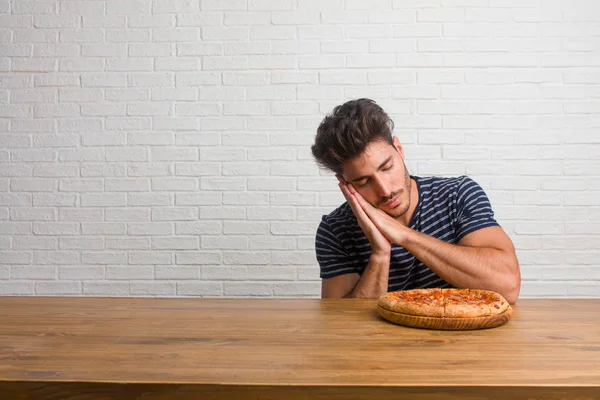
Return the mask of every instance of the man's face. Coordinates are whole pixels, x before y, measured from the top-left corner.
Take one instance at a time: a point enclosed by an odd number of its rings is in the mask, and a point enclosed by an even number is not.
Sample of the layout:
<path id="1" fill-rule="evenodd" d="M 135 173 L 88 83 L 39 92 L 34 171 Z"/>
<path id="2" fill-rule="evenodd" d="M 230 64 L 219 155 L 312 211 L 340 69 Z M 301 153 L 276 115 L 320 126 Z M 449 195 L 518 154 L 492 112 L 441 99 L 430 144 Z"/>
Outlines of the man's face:
<path id="1" fill-rule="evenodd" d="M 393 137 L 393 146 L 384 141 L 380 140 L 370 143 L 362 154 L 344 163 L 341 176 L 347 183 L 351 183 L 358 192 L 372 205 L 382 210 L 392 217 L 397 218 L 401 217 L 409 210 L 411 201 L 411 180 L 403 160 L 403 150 L 397 138 Z"/>

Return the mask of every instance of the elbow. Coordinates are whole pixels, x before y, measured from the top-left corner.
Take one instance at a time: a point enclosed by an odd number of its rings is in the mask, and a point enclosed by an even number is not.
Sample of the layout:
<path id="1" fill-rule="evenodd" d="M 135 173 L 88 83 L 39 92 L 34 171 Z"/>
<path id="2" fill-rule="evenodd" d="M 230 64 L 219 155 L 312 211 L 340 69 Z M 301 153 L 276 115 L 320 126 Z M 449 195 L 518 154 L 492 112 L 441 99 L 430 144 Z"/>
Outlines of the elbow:
<path id="1" fill-rule="evenodd" d="M 502 294 L 505 298 L 511 305 L 516 303 L 518 299 L 520 293 L 521 285 L 521 277 L 519 265 L 515 256 L 514 258 L 514 262 L 512 262 L 510 267 L 510 271 L 507 275 L 505 285 L 505 294 Z"/>

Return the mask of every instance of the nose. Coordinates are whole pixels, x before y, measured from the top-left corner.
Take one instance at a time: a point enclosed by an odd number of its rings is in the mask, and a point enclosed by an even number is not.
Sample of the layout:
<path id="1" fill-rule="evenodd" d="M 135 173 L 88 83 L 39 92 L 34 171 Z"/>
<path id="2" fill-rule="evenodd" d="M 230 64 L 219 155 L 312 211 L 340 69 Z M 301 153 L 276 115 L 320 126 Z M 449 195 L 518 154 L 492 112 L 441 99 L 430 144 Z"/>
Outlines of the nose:
<path id="1" fill-rule="evenodd" d="M 374 178 L 375 187 L 378 195 L 384 198 L 388 198 L 391 194 L 391 192 L 388 187 L 387 183 L 385 182 L 380 178 Z"/>

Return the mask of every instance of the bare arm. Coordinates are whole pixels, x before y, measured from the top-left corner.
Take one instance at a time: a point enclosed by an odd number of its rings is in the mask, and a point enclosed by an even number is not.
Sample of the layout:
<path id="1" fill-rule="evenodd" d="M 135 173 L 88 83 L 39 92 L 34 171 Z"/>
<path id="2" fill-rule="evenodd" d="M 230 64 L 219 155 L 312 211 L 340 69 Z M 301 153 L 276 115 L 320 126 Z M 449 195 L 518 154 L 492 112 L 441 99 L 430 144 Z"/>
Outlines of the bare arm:
<path id="1" fill-rule="evenodd" d="M 511 240 L 500 227 L 488 227 L 468 234 L 457 244 L 451 244 L 413 230 L 407 233 L 401 245 L 444 280 L 457 287 L 477 288 L 491 290 L 500 293 L 511 303 L 516 302 L 520 289 L 520 273 L 518 263 Z"/>
<path id="2" fill-rule="evenodd" d="M 352 274 L 346 274 L 323 280 L 321 294 L 323 298 L 340 298 L 344 297 L 363 298 L 377 298 L 388 290 L 389 267 L 391 252 L 391 244 L 375 226 L 364 211 L 360 206 L 356 197 L 349 190 L 347 184 L 338 178 L 340 188 L 357 218 L 357 222 L 365 234 L 371 246 L 372 251 L 369 262 L 361 277 L 358 273 Z"/>
<path id="3" fill-rule="evenodd" d="M 512 241 L 500 227 L 492 227 L 484 228 L 466 235 L 458 244 L 451 244 L 413 230 L 403 225 L 382 211 L 373 207 L 358 194 L 354 189 L 350 187 L 353 195 L 369 218 L 383 235 L 391 242 L 403 247 L 443 279 L 454 286 L 492 290 L 502 294 L 510 303 L 514 303 L 518 297 L 520 289 L 520 272 Z"/>
<path id="4" fill-rule="evenodd" d="M 372 254 L 369 262 L 362 275 L 362 276 L 357 273 L 340 275 L 332 278 L 322 280 L 322 287 L 321 294 L 322 298 L 377 298 L 387 292 L 388 286 L 390 255 L 384 255 Z"/>

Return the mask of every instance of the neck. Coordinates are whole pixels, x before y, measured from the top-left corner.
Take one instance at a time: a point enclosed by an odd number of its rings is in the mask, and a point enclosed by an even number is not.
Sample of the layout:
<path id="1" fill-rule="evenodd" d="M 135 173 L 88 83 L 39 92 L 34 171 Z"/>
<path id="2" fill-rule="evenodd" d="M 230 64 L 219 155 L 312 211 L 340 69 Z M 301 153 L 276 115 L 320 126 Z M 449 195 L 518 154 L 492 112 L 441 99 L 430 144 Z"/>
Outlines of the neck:
<path id="1" fill-rule="evenodd" d="M 410 203 L 407 212 L 395 219 L 400 223 L 405 226 L 409 226 L 410 222 L 411 221 L 419 201 L 419 195 L 418 186 L 416 182 L 413 178 L 410 178 L 410 185 L 411 189 L 410 194 Z"/>

